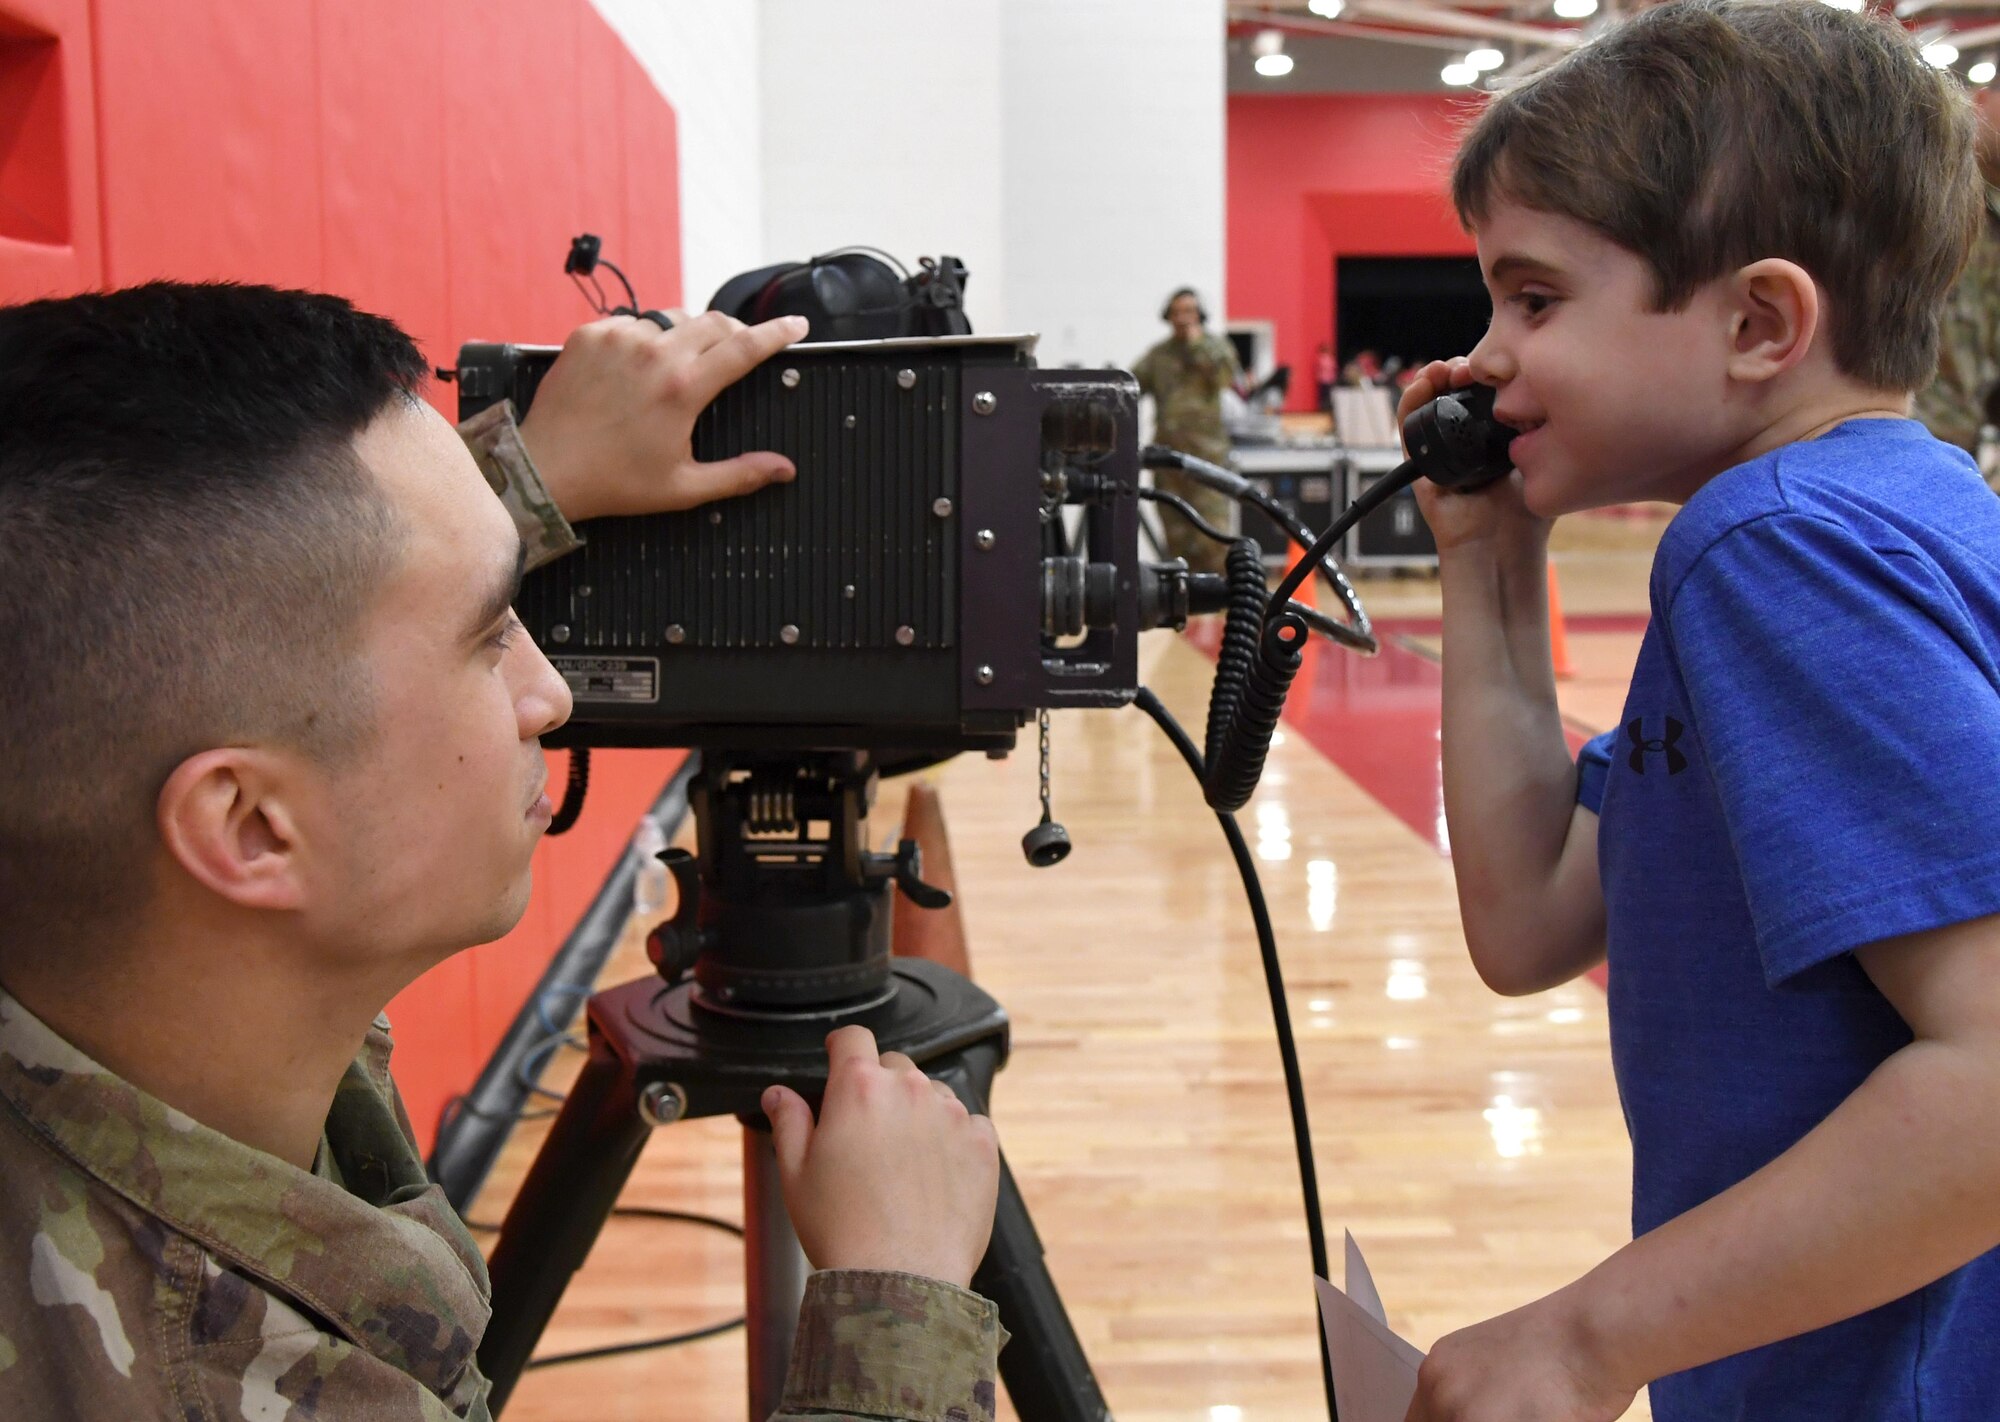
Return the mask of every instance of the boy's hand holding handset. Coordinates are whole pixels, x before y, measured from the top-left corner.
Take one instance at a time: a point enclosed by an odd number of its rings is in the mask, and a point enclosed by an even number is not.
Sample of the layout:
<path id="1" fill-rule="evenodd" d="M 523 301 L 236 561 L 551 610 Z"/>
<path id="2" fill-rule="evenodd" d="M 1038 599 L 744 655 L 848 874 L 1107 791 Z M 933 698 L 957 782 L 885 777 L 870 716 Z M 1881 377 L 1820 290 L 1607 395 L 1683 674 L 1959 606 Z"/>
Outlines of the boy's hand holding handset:
<path id="1" fill-rule="evenodd" d="M 1458 547 L 1488 539 L 1513 547 L 1522 539 L 1544 539 L 1552 522 L 1530 513 L 1523 503 L 1520 474 L 1511 472 L 1505 479 L 1468 491 L 1473 497 L 1456 494 L 1428 478 L 1417 480 L 1415 491 L 1419 506 L 1432 532 L 1441 557 Z M 1473 386 L 1477 382 L 1466 356 L 1427 363 L 1401 395 L 1397 413 L 1399 424 L 1438 396 Z"/>

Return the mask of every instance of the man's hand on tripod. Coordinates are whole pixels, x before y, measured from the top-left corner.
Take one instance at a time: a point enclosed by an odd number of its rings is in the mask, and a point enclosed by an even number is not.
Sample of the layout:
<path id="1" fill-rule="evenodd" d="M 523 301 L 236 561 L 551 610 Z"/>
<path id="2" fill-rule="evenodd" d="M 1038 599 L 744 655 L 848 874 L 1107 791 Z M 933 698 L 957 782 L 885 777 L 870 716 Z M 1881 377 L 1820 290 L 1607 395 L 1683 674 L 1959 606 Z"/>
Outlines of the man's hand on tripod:
<path id="1" fill-rule="evenodd" d="M 817 1122 L 802 1097 L 782 1086 L 769 1087 L 760 1103 L 770 1120 L 787 1209 L 806 1255 L 815 1268 L 907 1272 L 966 1287 L 986 1250 L 994 1218 L 1000 1157 L 991 1119 L 970 1113 L 945 1084 L 929 1079 L 901 1052 L 880 1053 L 868 1029 L 848 1025 L 828 1035 L 828 1083 Z"/>
<path id="2" fill-rule="evenodd" d="M 717 311 L 678 318 L 671 330 L 632 316 L 612 316 L 575 329 L 543 380 L 521 425 L 521 438 L 559 511 L 573 523 L 603 516 L 679 511 L 718 499 L 746 494 L 796 475 L 792 460 L 773 452 L 752 452 L 707 464 L 694 459 L 691 440 L 695 420 L 723 389 L 808 332 L 804 318 L 782 318 L 751 327 Z"/>

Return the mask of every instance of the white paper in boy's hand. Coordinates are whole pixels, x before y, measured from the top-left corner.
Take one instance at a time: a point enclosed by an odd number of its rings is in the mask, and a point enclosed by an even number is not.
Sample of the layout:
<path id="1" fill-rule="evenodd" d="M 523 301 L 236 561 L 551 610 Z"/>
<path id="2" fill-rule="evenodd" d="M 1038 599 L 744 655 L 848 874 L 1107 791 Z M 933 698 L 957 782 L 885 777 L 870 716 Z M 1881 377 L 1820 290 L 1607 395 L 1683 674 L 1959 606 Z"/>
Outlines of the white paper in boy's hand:
<path id="1" fill-rule="evenodd" d="M 1389 1330 L 1379 1294 L 1352 1233 L 1346 1235 L 1346 1293 L 1323 1279 L 1316 1279 L 1340 1422 L 1403 1422 L 1415 1392 L 1417 1376 L 1424 1354 Z"/>

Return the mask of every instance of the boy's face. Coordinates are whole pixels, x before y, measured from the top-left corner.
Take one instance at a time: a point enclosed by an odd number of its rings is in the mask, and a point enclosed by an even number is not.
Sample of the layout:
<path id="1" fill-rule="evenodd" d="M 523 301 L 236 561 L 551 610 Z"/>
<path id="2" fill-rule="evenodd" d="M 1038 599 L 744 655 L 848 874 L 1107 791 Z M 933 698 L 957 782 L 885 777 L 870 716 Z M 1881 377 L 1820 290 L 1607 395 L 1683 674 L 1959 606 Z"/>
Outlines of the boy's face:
<path id="1" fill-rule="evenodd" d="M 1680 312 L 1653 311 L 1654 278 L 1642 259 L 1577 220 L 1498 201 L 1475 233 L 1479 260 L 1493 303 L 1492 324 L 1469 358 L 1476 378 L 1497 388 L 1495 416 L 1523 432 L 1510 447 L 1530 510 L 1543 516 L 1637 500 L 1683 501 L 1717 471 L 1717 453 L 1736 447 L 1729 378 L 1730 326 L 1723 283 L 1710 283 Z"/>
<path id="2" fill-rule="evenodd" d="M 430 408 L 396 403 L 357 438 L 356 447 L 394 506 L 406 538 L 399 566 L 380 591 L 363 627 L 363 656 L 374 685 L 373 737 L 359 754 L 329 777 L 315 817 L 323 854 L 315 856 L 315 928 L 341 952 L 428 962 L 509 931 L 526 907 L 531 856 L 549 822 L 545 764 L 537 738 L 565 722 L 572 706 L 567 687 L 513 616 L 510 605 L 519 583 L 521 546 L 516 529 L 450 425 Z"/>

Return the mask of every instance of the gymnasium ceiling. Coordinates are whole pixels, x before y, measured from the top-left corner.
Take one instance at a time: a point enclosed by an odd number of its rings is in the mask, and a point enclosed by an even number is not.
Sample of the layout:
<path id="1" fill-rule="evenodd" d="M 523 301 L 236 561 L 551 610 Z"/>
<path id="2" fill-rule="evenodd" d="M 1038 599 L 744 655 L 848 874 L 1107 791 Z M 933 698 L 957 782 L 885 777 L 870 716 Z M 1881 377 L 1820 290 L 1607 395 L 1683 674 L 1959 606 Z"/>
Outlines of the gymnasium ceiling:
<path id="1" fill-rule="evenodd" d="M 1456 87 L 1474 91 L 1533 71 L 1572 47 L 1608 20 L 1632 8 L 1632 0 L 1597 0 L 1596 12 L 1584 18 L 1559 19 L 1550 0 L 1500 4 L 1436 0 L 1317 0 L 1321 11 L 1337 11 L 1337 19 L 1312 12 L 1306 0 L 1229 0 L 1228 86 L 1231 93 L 1443 91 Z M 1973 70 L 1981 61 L 2000 60 L 2000 0 L 1901 0 L 1893 10 L 1928 45 L 1941 43 L 1959 51 L 1948 67 L 1976 84 L 1986 72 Z M 1440 72 L 1479 47 L 1498 51 L 1502 60 L 1469 85 L 1447 85 Z M 1253 69 L 1260 35 L 1279 33 L 1293 69 L 1281 77 L 1264 77 Z M 1580 9 L 1591 0 L 1561 0 L 1567 9 Z"/>

